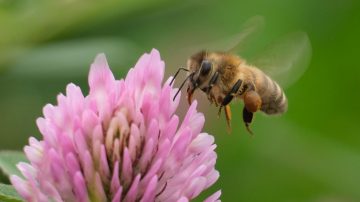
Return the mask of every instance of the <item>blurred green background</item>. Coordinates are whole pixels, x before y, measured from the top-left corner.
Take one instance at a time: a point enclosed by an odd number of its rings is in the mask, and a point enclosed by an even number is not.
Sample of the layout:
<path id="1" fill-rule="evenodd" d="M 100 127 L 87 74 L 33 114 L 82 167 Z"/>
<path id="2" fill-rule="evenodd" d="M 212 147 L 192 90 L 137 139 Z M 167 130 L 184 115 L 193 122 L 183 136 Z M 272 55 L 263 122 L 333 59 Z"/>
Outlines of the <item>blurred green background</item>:
<path id="1" fill-rule="evenodd" d="M 221 174 L 219 181 L 207 193 L 200 195 L 199 200 L 217 189 L 222 189 L 222 201 L 312 201 L 317 202 L 360 201 L 360 166 L 359 91 L 360 71 L 358 59 L 360 51 L 360 1 L 355 0 L 303 1 L 271 0 L 189 1 L 141 0 L 135 1 L 127 0 L 123 1 L 109 0 L 98 1 L 70 0 L 57 1 L 49 0 L 0 0 L 0 149 L 20 149 L 26 144 L 29 136 L 40 137 L 34 120 L 42 114 L 42 107 L 47 103 L 56 103 L 56 95 L 64 90 L 67 83 L 72 82 L 82 87 L 83 92 L 87 92 L 87 74 L 91 63 L 97 52 L 105 52 L 117 78 L 123 77 L 141 54 L 155 48 L 159 49 L 167 65 L 166 75 L 172 75 L 179 66 L 184 66 L 187 56 L 183 50 L 190 46 L 225 37 L 235 33 L 246 19 L 256 15 L 263 15 L 267 25 L 253 46 L 264 44 L 292 31 L 302 30 L 308 33 L 313 49 L 311 64 L 299 81 L 286 90 L 289 100 L 289 112 L 280 117 L 268 117 L 258 114 L 253 125 L 255 136 L 248 135 L 243 126 L 241 118 L 242 103 L 233 103 L 233 132 L 227 135 L 224 117 L 217 119 L 215 107 L 208 107 L 208 102 L 201 98 L 200 107 L 207 117 L 205 130 L 216 136 L 218 159 L 217 167 Z"/>

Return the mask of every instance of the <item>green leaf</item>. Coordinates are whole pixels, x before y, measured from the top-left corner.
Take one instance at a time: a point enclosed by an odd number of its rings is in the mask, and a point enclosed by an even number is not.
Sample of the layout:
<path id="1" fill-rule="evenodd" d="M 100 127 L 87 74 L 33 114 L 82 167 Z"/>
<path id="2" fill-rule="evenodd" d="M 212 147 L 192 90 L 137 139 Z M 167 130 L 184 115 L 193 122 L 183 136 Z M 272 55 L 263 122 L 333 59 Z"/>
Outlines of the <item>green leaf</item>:
<path id="1" fill-rule="evenodd" d="M 15 175 L 22 176 L 19 170 L 17 169 L 16 164 L 20 162 L 27 162 L 26 156 L 25 156 L 23 152 L 17 151 L 0 151 L 0 169 L 6 176 Z"/>
<path id="2" fill-rule="evenodd" d="M 0 201 L 9 202 L 16 202 L 23 201 L 16 191 L 13 186 L 4 184 L 0 184 Z"/>

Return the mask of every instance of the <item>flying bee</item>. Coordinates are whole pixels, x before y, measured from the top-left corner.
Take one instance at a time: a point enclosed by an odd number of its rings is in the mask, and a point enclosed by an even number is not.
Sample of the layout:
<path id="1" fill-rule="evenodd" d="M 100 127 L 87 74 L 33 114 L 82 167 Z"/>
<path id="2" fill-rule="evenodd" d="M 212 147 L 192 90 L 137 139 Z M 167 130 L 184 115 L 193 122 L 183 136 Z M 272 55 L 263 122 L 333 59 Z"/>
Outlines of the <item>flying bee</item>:
<path id="1" fill-rule="evenodd" d="M 209 101 L 219 107 L 219 115 L 224 107 L 227 124 L 230 129 L 231 122 L 231 114 L 230 103 L 235 99 L 241 99 L 244 103 L 244 107 L 242 113 L 243 120 L 247 130 L 252 134 L 250 127 L 255 112 L 260 111 L 266 114 L 271 115 L 284 114 L 287 110 L 288 106 L 288 102 L 285 94 L 283 88 L 279 85 L 278 80 L 285 86 L 296 81 L 305 70 L 308 64 L 311 53 L 310 43 L 305 33 L 300 32 L 288 36 L 269 47 L 253 60 L 253 63 L 249 63 L 245 60 L 236 54 L 232 53 L 240 43 L 229 51 L 212 51 L 204 50 L 191 55 L 187 62 L 187 68 L 180 68 L 173 77 L 175 78 L 181 69 L 189 72 L 187 77 L 180 87 L 174 99 L 186 82 L 188 84 L 187 91 L 187 97 L 190 105 L 195 90 L 199 89 L 205 93 Z M 240 40 L 249 35 L 249 29 L 246 29 L 246 34 L 241 34 Z M 292 77 L 291 74 L 297 74 Z"/>
<path id="2" fill-rule="evenodd" d="M 190 71 L 195 73 L 190 74 L 188 87 L 187 90 L 189 103 L 191 103 L 193 93 L 196 89 L 200 89 L 207 94 L 209 101 L 219 107 L 219 113 L 224 106 L 226 118 L 229 127 L 231 118 L 230 103 L 235 97 L 244 101 L 243 115 L 243 120 L 248 131 L 252 133 L 249 126 L 252 121 L 254 113 L 260 110 L 268 114 L 279 114 L 284 113 L 287 109 L 287 100 L 284 92 L 278 84 L 258 68 L 249 65 L 242 59 L 236 55 L 220 52 L 210 52 L 202 51 L 191 56 L 187 66 Z"/>

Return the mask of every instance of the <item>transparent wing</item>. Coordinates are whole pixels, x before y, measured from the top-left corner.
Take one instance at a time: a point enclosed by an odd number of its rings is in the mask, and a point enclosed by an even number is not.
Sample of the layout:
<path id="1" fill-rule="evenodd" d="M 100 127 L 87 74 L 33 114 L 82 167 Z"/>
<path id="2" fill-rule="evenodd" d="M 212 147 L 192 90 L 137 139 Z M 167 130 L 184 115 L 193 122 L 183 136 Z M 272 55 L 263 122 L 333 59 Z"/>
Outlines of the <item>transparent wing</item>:
<path id="1" fill-rule="evenodd" d="M 203 50 L 214 51 L 235 52 L 240 55 L 244 50 L 248 49 L 246 47 L 257 34 L 263 29 L 265 22 L 264 18 L 261 16 L 254 16 L 245 21 L 240 27 L 236 34 L 228 36 L 224 38 L 215 40 L 215 41 L 209 43 L 209 42 L 202 44 L 198 44 L 194 46 L 189 47 L 188 52 L 193 53 Z"/>
<path id="2" fill-rule="evenodd" d="M 265 48 L 265 50 L 256 55 L 253 59 L 249 60 L 249 63 L 261 69 L 277 82 L 284 88 L 288 87 L 297 81 L 302 75 L 306 70 L 309 64 L 311 57 L 311 46 L 310 41 L 306 33 L 302 32 L 295 32 L 297 33 L 292 33 L 271 44 Z"/>
<path id="3" fill-rule="evenodd" d="M 256 38 L 259 33 L 261 33 L 265 25 L 265 20 L 263 16 L 255 16 L 249 19 L 242 25 L 241 32 L 238 34 L 234 36 L 229 39 L 227 47 L 225 47 L 221 50 L 226 50 L 224 51 L 229 52 L 236 53 L 241 55 L 248 47 L 247 47 L 252 40 L 252 39 Z"/>
<path id="4" fill-rule="evenodd" d="M 197 29 L 200 30 L 206 30 L 206 32 L 200 32 L 192 33 L 193 39 L 186 37 L 185 41 L 176 41 L 175 44 L 178 43 L 172 51 L 167 51 L 172 53 L 171 55 L 166 55 L 167 50 L 163 55 L 167 61 L 167 66 L 174 67 L 186 67 L 186 62 L 189 57 L 194 54 L 200 51 L 204 50 L 211 51 L 232 52 L 235 54 L 239 54 L 243 55 L 244 51 L 248 51 L 250 42 L 254 39 L 257 34 L 263 29 L 265 19 L 261 16 L 254 16 L 245 21 L 234 33 L 237 33 L 232 35 L 231 34 L 224 37 L 214 37 L 209 29 Z M 175 52 L 177 54 L 173 54 Z"/>

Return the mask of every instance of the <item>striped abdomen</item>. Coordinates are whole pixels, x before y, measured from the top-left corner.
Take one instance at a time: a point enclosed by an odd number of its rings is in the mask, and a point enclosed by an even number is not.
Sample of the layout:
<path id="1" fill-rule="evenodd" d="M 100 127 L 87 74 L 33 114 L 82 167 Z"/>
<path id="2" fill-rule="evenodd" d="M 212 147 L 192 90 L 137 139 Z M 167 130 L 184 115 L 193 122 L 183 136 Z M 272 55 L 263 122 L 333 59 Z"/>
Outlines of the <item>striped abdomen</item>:
<path id="1" fill-rule="evenodd" d="M 284 92 L 278 84 L 263 72 L 258 70 L 255 80 L 256 88 L 257 93 L 259 94 L 262 100 L 261 111 L 265 112 L 267 114 L 280 114 L 286 112 L 288 106 L 287 99 L 284 93 Z"/>

